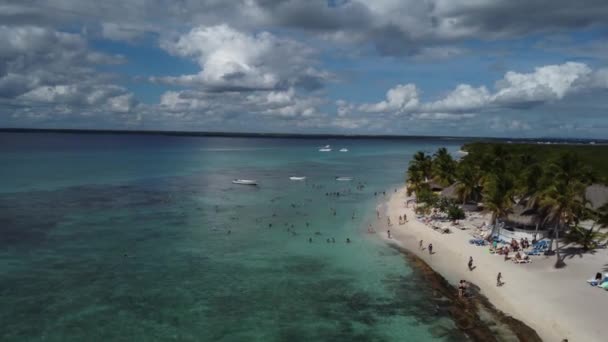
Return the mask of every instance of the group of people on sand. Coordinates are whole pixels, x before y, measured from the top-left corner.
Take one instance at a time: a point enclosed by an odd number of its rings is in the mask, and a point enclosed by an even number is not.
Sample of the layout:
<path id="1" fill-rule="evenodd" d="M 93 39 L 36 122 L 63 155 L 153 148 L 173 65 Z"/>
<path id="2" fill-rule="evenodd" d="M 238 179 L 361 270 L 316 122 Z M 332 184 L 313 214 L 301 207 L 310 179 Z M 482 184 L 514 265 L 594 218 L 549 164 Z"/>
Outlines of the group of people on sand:
<path id="1" fill-rule="evenodd" d="M 407 216 L 405 213 L 403 216 L 399 216 L 399 225 L 402 225 L 406 223 L 407 221 L 408 223 Z"/>

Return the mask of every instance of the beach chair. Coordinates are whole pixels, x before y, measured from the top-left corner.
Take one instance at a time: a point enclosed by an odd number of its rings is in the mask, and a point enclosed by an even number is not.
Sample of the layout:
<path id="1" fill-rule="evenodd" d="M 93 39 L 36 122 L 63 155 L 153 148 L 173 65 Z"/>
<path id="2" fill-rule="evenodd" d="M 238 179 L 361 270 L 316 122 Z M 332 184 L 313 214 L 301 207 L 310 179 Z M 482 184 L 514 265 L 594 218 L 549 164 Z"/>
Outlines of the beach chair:
<path id="1" fill-rule="evenodd" d="M 483 239 L 471 239 L 470 238 L 469 243 L 478 246 L 484 246 L 486 243 L 487 242 Z"/>

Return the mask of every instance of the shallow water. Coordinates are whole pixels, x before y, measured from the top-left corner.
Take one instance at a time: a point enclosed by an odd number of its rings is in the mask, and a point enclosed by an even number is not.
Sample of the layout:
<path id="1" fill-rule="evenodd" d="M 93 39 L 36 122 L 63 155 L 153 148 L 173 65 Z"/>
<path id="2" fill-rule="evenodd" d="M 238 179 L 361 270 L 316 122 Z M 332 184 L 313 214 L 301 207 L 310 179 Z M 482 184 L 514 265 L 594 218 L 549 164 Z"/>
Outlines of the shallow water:
<path id="1" fill-rule="evenodd" d="M 401 255 L 364 230 L 368 223 L 375 223 L 374 208 L 386 198 L 373 192 L 390 191 L 402 183 L 409 158 L 418 150 L 430 152 L 443 145 L 456 152 L 463 142 L 439 140 L 318 140 L 173 137 L 160 136 L 82 135 L 0 133 L 0 320 L 2 341 L 140 341 L 163 340 L 208 341 L 456 341 L 467 340 L 451 321 L 440 299 L 429 292 Z M 258 179 L 259 188 L 230 184 L 234 178 Z M 335 152 L 319 153 L 318 147 L 331 143 Z M 335 182 L 335 176 L 354 176 L 353 182 Z M 291 175 L 308 177 L 306 182 L 289 181 Z M 334 191 L 344 191 L 341 197 L 325 195 Z M 341 146 L 350 148 L 348 153 L 336 152 Z M 357 183 L 365 184 L 364 190 L 356 190 Z"/>

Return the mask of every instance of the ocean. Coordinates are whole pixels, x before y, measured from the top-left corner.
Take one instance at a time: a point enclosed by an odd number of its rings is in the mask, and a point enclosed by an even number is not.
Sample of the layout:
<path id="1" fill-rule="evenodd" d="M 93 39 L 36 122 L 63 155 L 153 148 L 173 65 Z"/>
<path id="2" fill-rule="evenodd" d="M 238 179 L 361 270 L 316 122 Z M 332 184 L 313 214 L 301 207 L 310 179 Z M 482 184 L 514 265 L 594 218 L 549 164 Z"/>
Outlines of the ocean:
<path id="1" fill-rule="evenodd" d="M 367 233 L 368 224 L 377 225 L 375 208 L 384 202 L 395 188 L 403 184 L 409 159 L 419 149 L 430 153 L 442 146 L 455 153 L 464 141 L 453 140 L 305 139 L 196 137 L 141 135 L 31 133 L 0 133 L 0 341 L 467 341 L 466 336 L 454 326 L 442 299 L 433 293 L 401 254 L 386 245 L 377 235 Z M 231 184 L 235 178 L 256 179 L 258 187 Z M 330 144 L 333 152 L 318 152 L 319 147 Z M 291 181 L 289 176 L 305 176 L 307 181 Z M 335 181 L 338 176 L 353 177 L 353 181 Z M 344 146 L 349 152 L 337 152 Z"/>

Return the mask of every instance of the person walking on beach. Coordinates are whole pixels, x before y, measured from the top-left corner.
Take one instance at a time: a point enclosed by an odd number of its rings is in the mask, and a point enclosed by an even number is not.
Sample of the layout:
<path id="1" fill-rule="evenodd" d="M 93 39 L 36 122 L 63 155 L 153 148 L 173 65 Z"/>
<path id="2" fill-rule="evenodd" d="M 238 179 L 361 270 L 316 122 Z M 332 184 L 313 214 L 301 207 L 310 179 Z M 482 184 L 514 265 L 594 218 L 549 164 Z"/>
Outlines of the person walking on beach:
<path id="1" fill-rule="evenodd" d="M 419 243 L 419 249 L 422 250 L 423 250 L 423 240 L 420 240 Z"/>
<path id="2" fill-rule="evenodd" d="M 432 250 L 433 248 L 432 242 L 431 244 L 430 242 L 428 246 L 429 254 L 431 255 L 433 254 Z"/>
<path id="3" fill-rule="evenodd" d="M 468 262 L 468 267 L 471 272 L 474 269 L 473 264 L 473 259 L 471 255 Z"/>
<path id="4" fill-rule="evenodd" d="M 502 279 L 502 275 L 500 271 L 497 276 L 497 287 L 499 287 L 503 285 Z"/>

